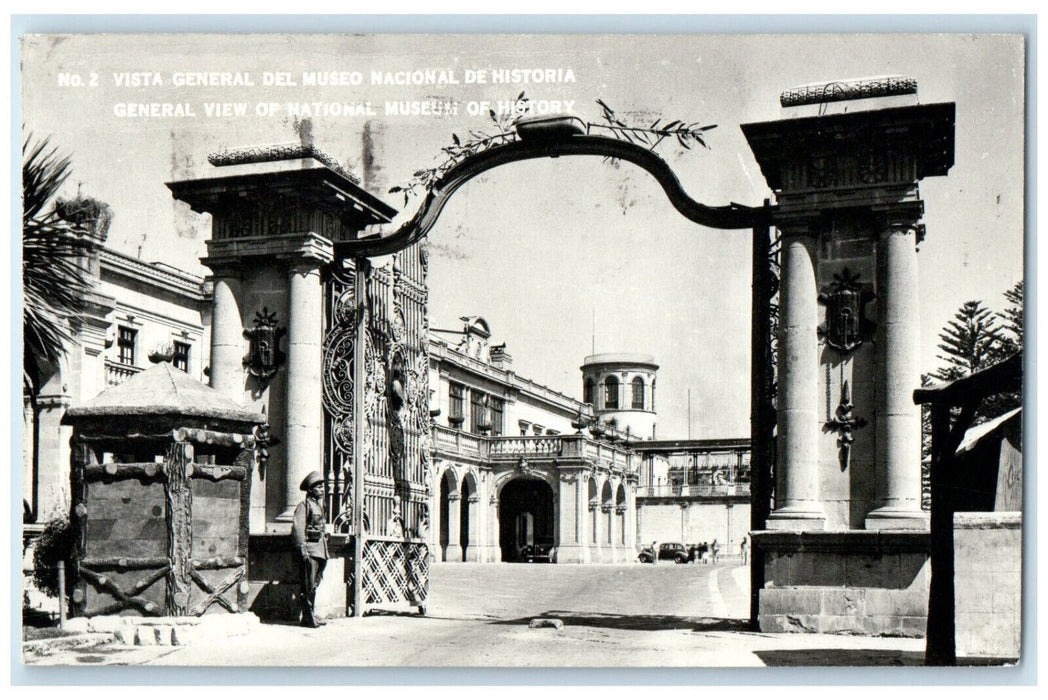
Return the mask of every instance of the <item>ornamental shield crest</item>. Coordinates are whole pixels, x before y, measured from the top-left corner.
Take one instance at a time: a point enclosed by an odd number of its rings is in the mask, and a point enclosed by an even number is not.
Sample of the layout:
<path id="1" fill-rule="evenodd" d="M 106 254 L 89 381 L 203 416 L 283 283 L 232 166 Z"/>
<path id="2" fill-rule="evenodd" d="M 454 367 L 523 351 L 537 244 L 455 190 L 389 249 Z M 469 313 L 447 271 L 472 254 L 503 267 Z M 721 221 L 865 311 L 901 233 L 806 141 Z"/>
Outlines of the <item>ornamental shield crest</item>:
<path id="1" fill-rule="evenodd" d="M 819 302 L 826 306 L 826 324 L 819 329 L 819 335 L 830 346 L 842 352 L 851 352 L 861 345 L 873 331 L 875 324 L 865 318 L 865 307 L 876 295 L 859 281 L 859 273 L 852 274 L 846 266 L 841 272 L 833 275 L 834 281 L 819 296 Z"/>
<path id="2" fill-rule="evenodd" d="M 268 381 L 285 361 L 285 355 L 279 348 L 280 339 L 287 333 L 287 328 L 277 328 L 276 323 L 276 314 L 268 312 L 268 308 L 264 307 L 261 312 L 256 312 L 254 328 L 244 331 L 243 336 L 249 340 L 249 354 L 244 358 L 243 363 L 250 373 L 264 382 Z"/>

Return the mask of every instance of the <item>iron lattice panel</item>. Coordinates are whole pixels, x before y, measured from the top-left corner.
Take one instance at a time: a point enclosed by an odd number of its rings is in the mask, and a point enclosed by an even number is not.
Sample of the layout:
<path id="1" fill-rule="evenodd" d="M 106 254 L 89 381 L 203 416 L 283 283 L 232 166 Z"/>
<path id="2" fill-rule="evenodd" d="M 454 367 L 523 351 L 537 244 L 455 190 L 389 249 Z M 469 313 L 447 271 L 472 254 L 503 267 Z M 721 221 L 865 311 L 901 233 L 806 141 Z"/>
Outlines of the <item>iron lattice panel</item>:
<path id="1" fill-rule="evenodd" d="M 421 605 L 426 601 L 429 581 L 428 547 L 422 542 L 374 540 L 364 543 L 362 596 L 368 605 L 384 605 L 407 604 L 413 606 Z"/>

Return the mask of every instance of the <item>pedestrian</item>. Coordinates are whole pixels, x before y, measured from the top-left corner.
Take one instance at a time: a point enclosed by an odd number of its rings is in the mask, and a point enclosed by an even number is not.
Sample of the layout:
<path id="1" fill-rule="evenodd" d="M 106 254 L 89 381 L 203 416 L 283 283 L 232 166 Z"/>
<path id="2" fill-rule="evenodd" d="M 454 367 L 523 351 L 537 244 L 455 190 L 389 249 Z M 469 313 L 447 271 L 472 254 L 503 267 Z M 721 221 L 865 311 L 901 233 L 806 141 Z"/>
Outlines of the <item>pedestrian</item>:
<path id="1" fill-rule="evenodd" d="M 719 551 L 720 547 L 715 537 L 711 544 L 711 557 L 714 564 L 718 562 Z"/>
<path id="2" fill-rule="evenodd" d="M 315 602 L 316 590 L 322 578 L 328 556 L 325 512 L 323 503 L 324 483 L 322 475 L 317 471 L 311 471 L 300 484 L 300 490 L 307 492 L 305 498 L 296 508 L 293 516 L 292 535 L 300 561 L 301 579 L 301 598 L 302 614 L 301 625 L 315 629 L 324 623 L 318 619 L 315 610 Z"/>
<path id="3" fill-rule="evenodd" d="M 748 558 L 749 544 L 748 537 L 744 536 L 740 544 L 740 552 L 742 560 L 743 565 L 746 565 L 748 562 Z"/>
<path id="4" fill-rule="evenodd" d="M 703 542 L 700 547 L 701 559 L 702 563 L 706 564 L 710 563 L 710 553 L 709 546 L 707 542 Z"/>
<path id="5" fill-rule="evenodd" d="M 658 560 L 658 554 L 659 554 L 658 550 L 657 541 L 653 541 L 651 546 L 652 552 L 652 564 L 657 566 Z"/>

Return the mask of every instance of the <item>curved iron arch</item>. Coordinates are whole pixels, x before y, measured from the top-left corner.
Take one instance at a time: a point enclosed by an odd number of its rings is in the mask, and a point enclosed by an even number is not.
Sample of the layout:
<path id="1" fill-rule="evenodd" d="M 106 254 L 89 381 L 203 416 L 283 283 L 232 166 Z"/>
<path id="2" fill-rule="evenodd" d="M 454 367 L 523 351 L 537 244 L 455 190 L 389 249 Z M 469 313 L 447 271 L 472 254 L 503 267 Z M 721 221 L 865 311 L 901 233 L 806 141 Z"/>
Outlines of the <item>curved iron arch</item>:
<path id="1" fill-rule="evenodd" d="M 428 193 L 415 215 L 390 235 L 334 243 L 335 258 L 387 255 L 398 251 L 423 238 L 432 228 L 450 197 L 465 183 L 486 171 L 510 163 L 539 158 L 567 156 L 596 156 L 616 158 L 633 163 L 650 173 L 661 186 L 674 208 L 687 219 L 706 227 L 722 229 L 748 229 L 757 225 L 766 214 L 764 208 L 733 204 L 717 207 L 705 205 L 691 198 L 683 189 L 676 175 L 664 160 L 647 148 L 614 138 L 588 135 L 576 135 L 557 139 L 522 139 L 470 156 L 446 172 Z"/>

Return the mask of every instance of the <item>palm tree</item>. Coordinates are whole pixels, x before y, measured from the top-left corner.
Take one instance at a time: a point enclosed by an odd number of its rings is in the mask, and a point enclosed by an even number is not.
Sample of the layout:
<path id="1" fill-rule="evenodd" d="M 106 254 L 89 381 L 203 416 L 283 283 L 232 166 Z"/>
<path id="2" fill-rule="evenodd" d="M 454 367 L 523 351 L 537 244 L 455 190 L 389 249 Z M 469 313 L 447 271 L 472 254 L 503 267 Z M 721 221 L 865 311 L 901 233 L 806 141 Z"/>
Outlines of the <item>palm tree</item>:
<path id="1" fill-rule="evenodd" d="M 41 372 L 50 367 L 56 367 L 67 346 L 72 342 L 76 327 L 85 310 L 85 296 L 93 289 L 87 263 L 98 233 L 104 234 L 111 216 L 109 206 L 91 199 L 78 197 L 72 200 L 60 200 L 57 195 L 71 174 L 70 158 L 51 146 L 48 138 L 37 140 L 30 134 L 23 143 L 23 256 L 22 265 L 23 287 L 23 385 L 32 396 L 37 391 Z"/>

